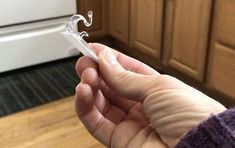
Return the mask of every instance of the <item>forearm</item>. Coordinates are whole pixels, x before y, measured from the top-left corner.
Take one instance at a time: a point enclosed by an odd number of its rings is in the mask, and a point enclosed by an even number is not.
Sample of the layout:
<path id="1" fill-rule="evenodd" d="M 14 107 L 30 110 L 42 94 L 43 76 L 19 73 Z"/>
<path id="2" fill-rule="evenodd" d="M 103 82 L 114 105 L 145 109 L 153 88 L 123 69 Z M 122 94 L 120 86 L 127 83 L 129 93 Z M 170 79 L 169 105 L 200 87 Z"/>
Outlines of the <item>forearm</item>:
<path id="1" fill-rule="evenodd" d="M 200 148 L 207 147 L 235 147 L 235 108 L 226 111 L 218 115 L 216 115 L 212 116 L 205 121 L 203 122 L 197 127 L 193 129 L 177 144 L 176 148 L 193 147 L 197 148 L 200 147 Z"/>

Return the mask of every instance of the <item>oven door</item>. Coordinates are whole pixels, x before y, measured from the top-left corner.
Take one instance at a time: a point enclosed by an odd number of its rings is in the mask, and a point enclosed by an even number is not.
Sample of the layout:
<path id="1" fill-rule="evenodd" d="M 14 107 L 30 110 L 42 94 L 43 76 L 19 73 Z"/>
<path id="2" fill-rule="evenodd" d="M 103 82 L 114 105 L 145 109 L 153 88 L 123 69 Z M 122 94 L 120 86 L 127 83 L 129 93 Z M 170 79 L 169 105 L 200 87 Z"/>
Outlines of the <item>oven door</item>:
<path id="1" fill-rule="evenodd" d="M 22 23 L 34 21 L 47 19 L 59 17 L 68 16 L 76 13 L 77 12 L 76 7 L 76 0 L 1 0 L 0 11 L 0 26 L 5 26 Z"/>
<path id="2" fill-rule="evenodd" d="M 72 46 L 60 33 L 60 32 L 65 26 L 69 18 L 65 17 L 66 18 L 55 19 L 33 23 L 8 27 L 0 28 L 0 72 L 3 72 L 23 67 L 29 66 L 63 58 L 73 56 L 80 53 L 75 49 Z"/>

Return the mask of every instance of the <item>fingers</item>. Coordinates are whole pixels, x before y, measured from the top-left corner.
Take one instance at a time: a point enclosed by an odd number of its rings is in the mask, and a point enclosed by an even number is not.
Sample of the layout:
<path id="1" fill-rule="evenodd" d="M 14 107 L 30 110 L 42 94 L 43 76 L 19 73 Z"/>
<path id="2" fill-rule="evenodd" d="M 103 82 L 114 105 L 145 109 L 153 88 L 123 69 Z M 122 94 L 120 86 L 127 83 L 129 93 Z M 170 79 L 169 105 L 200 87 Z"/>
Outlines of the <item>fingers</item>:
<path id="1" fill-rule="evenodd" d="M 131 108 L 136 105 L 137 102 L 133 101 L 129 99 L 123 98 L 119 96 L 105 84 L 105 83 L 101 78 L 100 85 L 100 90 L 102 91 L 106 98 L 109 98 L 110 103 L 116 106 L 121 109 L 127 113 L 128 113 Z"/>
<path id="2" fill-rule="evenodd" d="M 112 89 L 115 88 L 115 90 L 120 89 L 119 94 L 129 98 L 139 98 L 143 99 L 146 93 L 146 90 L 152 85 L 148 85 L 147 83 L 151 84 L 152 79 L 148 79 L 151 77 L 145 77 L 145 75 L 157 75 L 161 75 L 160 74 L 151 68 L 144 64 L 134 59 L 124 55 L 120 53 L 109 48 L 109 50 L 113 53 L 115 61 L 116 61 L 121 64 L 114 64 L 107 62 L 103 62 L 103 65 L 99 60 L 99 68 L 102 72 L 102 77 L 108 85 L 112 87 Z M 83 57 L 78 60 L 76 67 L 77 71 L 79 75 L 82 75 L 82 81 L 86 81 L 85 83 L 89 84 L 94 90 L 97 90 L 98 86 L 99 80 L 95 72 L 91 72 L 93 70 L 89 70 L 90 72 L 88 72 L 84 73 L 85 69 L 87 69 L 92 68 L 98 75 L 98 67 L 96 63 L 87 57 Z M 91 47 L 98 53 L 104 53 L 105 48 L 107 49 L 108 47 L 101 44 L 90 44 Z M 147 84 L 145 85 L 141 86 L 137 86 L 137 85 L 136 81 L 141 82 Z M 139 75 L 134 73 L 136 73 L 145 74 L 143 75 Z M 127 89 L 124 88 L 128 85 Z M 126 71 L 128 73 L 122 73 Z M 107 69 L 107 64 L 109 65 L 108 67 Z M 132 73 L 128 71 L 132 71 L 133 73 Z M 111 67 L 114 66 L 114 69 Z M 115 71 L 116 68 L 116 73 Z M 127 80 L 129 81 L 124 81 Z"/>
<path id="3" fill-rule="evenodd" d="M 99 55 L 99 66 L 102 77 L 107 85 L 111 87 L 116 93 L 122 96 L 124 96 L 128 98 L 134 98 L 136 102 L 137 101 L 143 101 L 145 97 L 148 93 L 150 91 L 154 88 L 155 78 L 156 80 L 157 75 L 154 75 L 154 77 L 135 73 L 128 71 L 122 67 L 117 60 L 116 56 L 111 50 L 106 48 L 106 49 L 100 52 Z"/>
<path id="4" fill-rule="evenodd" d="M 93 91 L 97 91 L 99 88 L 99 78 L 100 80 L 98 73 L 97 67 L 98 67 L 96 63 L 88 57 L 84 56 L 80 58 L 79 59 L 76 64 L 76 69 L 77 73 L 80 77 L 82 82 L 88 84 L 92 87 Z"/>
<path id="5" fill-rule="evenodd" d="M 159 74 L 159 73 L 150 67 L 143 63 L 135 59 L 125 55 L 121 53 L 114 50 L 112 50 L 114 54 L 115 54 L 117 58 L 119 63 L 123 66 L 124 69 L 137 73 L 149 75 L 152 75 Z M 89 57 L 83 56 L 78 61 L 76 65 L 76 69 L 79 76 L 81 75 L 82 71 L 86 68 L 91 67 L 97 70 L 98 70 L 97 64 L 92 60 Z M 94 50 L 97 54 L 102 51 L 106 48 L 108 47 L 106 46 L 101 44 L 95 43 L 89 44 L 93 50 L 94 48 Z"/>
<path id="6" fill-rule="evenodd" d="M 99 76 L 97 72 L 94 68 L 87 68 L 82 72 L 81 77 L 81 82 L 86 84 L 90 85 L 93 91 L 96 92 L 99 90 L 99 84 L 100 80 Z"/>
<path id="7" fill-rule="evenodd" d="M 93 92 L 90 86 L 86 84 L 80 84 L 76 89 L 76 101 L 75 106 L 76 112 L 80 119 L 84 124 L 85 126 L 92 135 L 104 144 L 108 146 L 110 145 L 110 139 L 113 131 L 115 127 L 115 124 L 109 120 L 105 118 L 104 117 L 98 110 L 94 105 L 94 99 Z"/>
<path id="8" fill-rule="evenodd" d="M 87 68 L 92 68 L 96 70 L 98 69 L 97 66 L 97 64 L 92 60 L 88 57 L 84 56 L 80 58 L 79 58 L 76 64 L 76 70 L 78 75 L 81 76 L 82 72 Z"/>
<path id="9" fill-rule="evenodd" d="M 135 59 L 125 55 L 121 53 L 114 50 L 112 50 L 112 51 L 117 58 L 118 62 L 121 64 L 124 69 L 137 73 L 148 75 L 151 75 L 160 74 L 152 68 L 145 64 Z M 97 54 L 104 50 L 105 48 L 109 48 L 106 46 L 101 44 L 95 43 L 90 43 L 91 48 L 94 49 L 94 50 Z"/>
<path id="10" fill-rule="evenodd" d="M 86 114 L 92 109 L 94 104 L 93 100 L 93 96 L 92 96 L 93 94 L 90 89 L 92 89 L 88 86 L 90 85 L 84 84 L 79 84 L 76 89 L 76 99 L 75 106 L 76 112 L 78 115 L 80 117 Z"/>

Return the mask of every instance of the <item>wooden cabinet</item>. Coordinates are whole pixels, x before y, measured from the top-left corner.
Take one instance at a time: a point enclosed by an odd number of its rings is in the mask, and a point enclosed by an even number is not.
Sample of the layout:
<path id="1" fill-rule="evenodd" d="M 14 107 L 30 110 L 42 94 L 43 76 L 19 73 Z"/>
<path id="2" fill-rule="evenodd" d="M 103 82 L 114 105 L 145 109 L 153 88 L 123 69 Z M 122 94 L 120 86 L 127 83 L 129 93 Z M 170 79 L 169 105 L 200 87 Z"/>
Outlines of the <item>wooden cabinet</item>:
<path id="1" fill-rule="evenodd" d="M 165 23 L 164 28 L 165 26 L 164 51 L 165 51 L 164 60 L 165 65 L 172 67 L 202 82 L 204 78 L 206 56 L 207 52 L 207 47 L 210 18 L 212 1 L 210 0 L 166 0 L 166 8 Z"/>
<path id="2" fill-rule="evenodd" d="M 208 77 L 208 83 L 211 88 L 221 92 L 233 98 L 235 98 L 235 1 L 233 0 L 217 0 L 215 3 L 212 32 L 212 38 L 210 52 L 209 56 Z"/>
<path id="3" fill-rule="evenodd" d="M 87 16 L 88 10 L 94 10 L 94 23 L 91 28 L 85 29 L 94 37 L 103 37 L 107 35 L 113 37 L 108 39 L 115 48 L 120 49 L 124 52 L 140 60 L 165 73 L 175 74 L 190 83 L 207 90 L 213 90 L 218 95 L 223 94 L 235 99 L 235 21 L 235 1 L 233 0 L 145 0 L 78 0 L 78 9 L 83 15 Z"/>
<path id="4" fill-rule="evenodd" d="M 131 4 L 130 31 L 130 47 L 132 47 L 132 49 L 139 50 L 149 55 L 150 56 L 157 57 L 155 58 L 160 59 L 161 53 L 162 33 L 163 7 L 163 0 L 131 0 Z"/>
<path id="5" fill-rule="evenodd" d="M 88 32 L 90 36 L 89 39 L 94 39 L 101 38 L 107 35 L 108 33 L 108 7 L 108 0 L 78 0 L 78 12 L 87 18 L 88 18 L 87 15 L 88 11 L 91 10 L 93 11 L 93 22 L 92 26 L 87 28 L 83 24 L 79 24 L 79 29 L 80 31 L 84 31 L 84 30 Z"/>
<path id="6" fill-rule="evenodd" d="M 110 17 L 109 15 L 110 21 L 110 35 L 122 42 L 126 44 L 130 43 L 129 42 L 129 14 L 130 8 L 129 10 L 130 4 L 129 0 L 110 0 Z"/>

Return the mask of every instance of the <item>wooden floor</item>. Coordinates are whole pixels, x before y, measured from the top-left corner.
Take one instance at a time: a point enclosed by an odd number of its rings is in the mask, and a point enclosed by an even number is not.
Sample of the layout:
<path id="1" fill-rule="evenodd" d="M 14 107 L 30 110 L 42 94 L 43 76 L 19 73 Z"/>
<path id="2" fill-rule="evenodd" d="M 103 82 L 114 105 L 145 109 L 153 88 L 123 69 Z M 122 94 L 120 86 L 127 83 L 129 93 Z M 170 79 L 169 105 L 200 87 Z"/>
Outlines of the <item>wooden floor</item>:
<path id="1" fill-rule="evenodd" d="M 74 97 L 70 97 L 65 99 L 42 106 L 29 110 L 8 116 L 0 119 L 0 147 L 3 148 L 7 147 L 8 148 L 101 148 L 105 147 L 98 143 L 95 139 L 90 136 L 84 127 L 75 114 L 74 109 Z"/>

